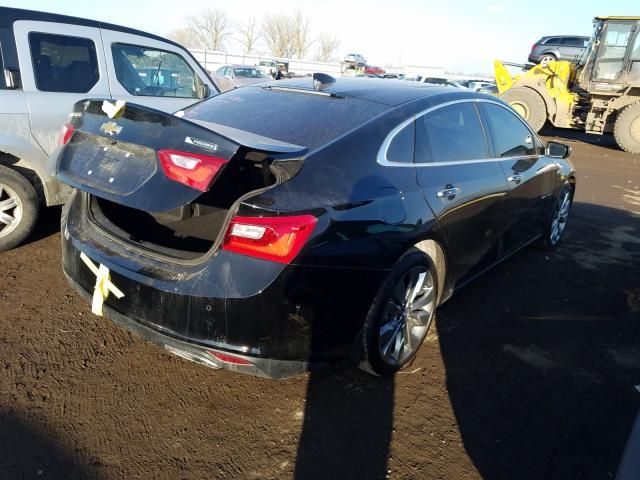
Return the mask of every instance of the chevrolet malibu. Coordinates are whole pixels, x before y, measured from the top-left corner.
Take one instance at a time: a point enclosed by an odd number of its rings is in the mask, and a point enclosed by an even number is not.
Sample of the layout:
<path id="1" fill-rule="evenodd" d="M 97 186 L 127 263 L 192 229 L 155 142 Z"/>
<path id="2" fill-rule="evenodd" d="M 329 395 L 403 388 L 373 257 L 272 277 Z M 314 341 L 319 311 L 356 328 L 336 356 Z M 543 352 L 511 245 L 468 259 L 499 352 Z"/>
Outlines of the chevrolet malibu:
<path id="1" fill-rule="evenodd" d="M 91 301 L 93 310 L 179 356 L 213 367 L 272 377 L 290 376 L 317 366 L 352 358 L 367 372 L 389 376 L 411 362 L 432 324 L 436 307 L 481 273 L 530 243 L 553 249 L 565 230 L 576 183 L 568 146 L 550 141 L 546 147 L 528 125 L 505 103 L 494 97 L 465 90 L 388 80 L 319 77 L 255 85 L 221 94 L 172 115 L 137 105 L 111 105 L 99 99 L 77 102 L 51 163 L 59 179 L 78 189 L 64 208 L 62 218 L 63 269 L 73 287 Z"/>

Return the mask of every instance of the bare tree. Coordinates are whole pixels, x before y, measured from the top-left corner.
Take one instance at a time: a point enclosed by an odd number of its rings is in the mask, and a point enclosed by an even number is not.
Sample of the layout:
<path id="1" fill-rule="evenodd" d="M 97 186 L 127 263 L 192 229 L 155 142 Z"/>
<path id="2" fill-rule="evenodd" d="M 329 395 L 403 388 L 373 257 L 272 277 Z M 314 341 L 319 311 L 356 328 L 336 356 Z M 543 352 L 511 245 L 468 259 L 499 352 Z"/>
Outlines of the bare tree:
<path id="1" fill-rule="evenodd" d="M 291 58 L 293 55 L 293 49 L 291 39 L 291 35 L 292 29 L 291 20 L 287 15 L 281 14 L 270 14 L 263 19 L 262 26 L 262 37 L 271 54 L 277 57 L 286 57 Z"/>
<path id="2" fill-rule="evenodd" d="M 260 33 L 256 18 L 251 16 L 246 22 L 242 24 L 238 24 L 237 27 L 239 34 L 239 42 L 242 44 L 245 54 L 249 54 L 252 53 L 260 36 Z"/>
<path id="3" fill-rule="evenodd" d="M 340 42 L 335 36 L 324 33 L 318 36 L 316 41 L 318 45 L 315 56 L 315 60 L 321 62 L 329 62 L 334 53 L 340 46 Z"/>
<path id="4" fill-rule="evenodd" d="M 167 34 L 167 38 L 176 42 L 186 47 L 201 47 L 202 45 L 199 39 L 192 29 L 186 27 L 182 27 L 172 31 Z"/>
<path id="5" fill-rule="evenodd" d="M 188 18 L 189 29 L 191 29 L 204 47 L 215 50 L 219 50 L 223 48 L 226 40 L 231 34 L 230 27 L 230 22 L 225 12 L 219 9 L 209 9 L 201 12 L 197 15 Z"/>
<path id="6" fill-rule="evenodd" d="M 301 59 L 305 57 L 312 43 L 310 39 L 310 24 L 311 26 L 310 18 L 302 11 L 298 8 L 293 14 L 290 21 L 291 29 L 291 42 L 293 53 L 296 56 Z"/>

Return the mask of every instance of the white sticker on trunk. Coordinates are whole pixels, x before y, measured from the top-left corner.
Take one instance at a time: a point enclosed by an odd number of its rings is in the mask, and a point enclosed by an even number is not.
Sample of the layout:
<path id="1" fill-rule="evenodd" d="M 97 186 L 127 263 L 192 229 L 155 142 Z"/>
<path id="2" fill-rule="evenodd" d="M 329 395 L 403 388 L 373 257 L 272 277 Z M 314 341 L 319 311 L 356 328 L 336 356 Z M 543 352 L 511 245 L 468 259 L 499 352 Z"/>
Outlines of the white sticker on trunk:
<path id="1" fill-rule="evenodd" d="M 213 143 L 187 136 L 185 139 L 185 143 L 186 143 L 198 146 L 212 151 L 216 151 L 218 147 L 218 145 Z"/>

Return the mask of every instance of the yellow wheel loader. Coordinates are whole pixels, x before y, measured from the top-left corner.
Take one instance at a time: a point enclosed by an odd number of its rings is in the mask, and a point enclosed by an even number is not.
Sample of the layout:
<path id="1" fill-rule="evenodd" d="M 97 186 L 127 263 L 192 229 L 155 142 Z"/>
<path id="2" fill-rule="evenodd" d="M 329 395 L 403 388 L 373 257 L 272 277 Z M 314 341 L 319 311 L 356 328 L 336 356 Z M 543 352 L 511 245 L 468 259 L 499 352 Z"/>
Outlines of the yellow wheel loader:
<path id="1" fill-rule="evenodd" d="M 631 153 L 640 154 L 640 17 L 610 17 L 595 17 L 593 35 L 584 53 L 576 62 L 554 61 L 539 64 L 514 77 L 507 70 L 506 65 L 516 65 L 499 61 L 494 62 L 496 82 L 501 98 L 509 103 L 537 132 L 548 122 L 556 127 L 578 129 L 594 134 L 612 133 L 621 149 Z"/>

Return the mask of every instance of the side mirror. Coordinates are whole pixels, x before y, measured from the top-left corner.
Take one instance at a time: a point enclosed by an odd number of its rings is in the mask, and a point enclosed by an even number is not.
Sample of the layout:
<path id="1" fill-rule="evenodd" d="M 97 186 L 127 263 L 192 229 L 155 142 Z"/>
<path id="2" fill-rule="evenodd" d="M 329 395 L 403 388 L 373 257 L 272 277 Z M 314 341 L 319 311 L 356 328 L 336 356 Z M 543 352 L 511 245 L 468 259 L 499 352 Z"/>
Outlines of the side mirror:
<path id="1" fill-rule="evenodd" d="M 198 98 L 203 99 L 208 98 L 211 94 L 211 90 L 208 84 L 202 83 L 199 89 L 198 96 Z"/>
<path id="2" fill-rule="evenodd" d="M 21 86 L 21 80 L 19 71 L 6 68 L 3 71 L 5 84 L 7 89 L 19 89 Z"/>
<path id="3" fill-rule="evenodd" d="M 559 142 L 549 141 L 546 146 L 545 155 L 552 158 L 557 158 L 564 159 L 568 158 L 571 154 L 571 147 L 568 145 Z"/>

